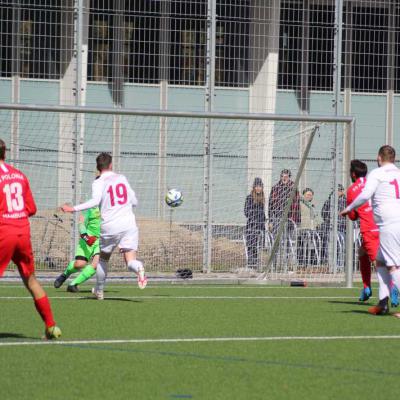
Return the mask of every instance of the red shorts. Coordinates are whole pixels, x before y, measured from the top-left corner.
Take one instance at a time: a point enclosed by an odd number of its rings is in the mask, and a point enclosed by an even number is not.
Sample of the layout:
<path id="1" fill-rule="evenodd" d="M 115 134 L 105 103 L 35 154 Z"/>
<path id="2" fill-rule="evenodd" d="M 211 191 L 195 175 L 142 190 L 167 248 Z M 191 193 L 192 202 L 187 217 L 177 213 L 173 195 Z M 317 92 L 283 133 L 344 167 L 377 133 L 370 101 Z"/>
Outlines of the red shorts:
<path id="1" fill-rule="evenodd" d="M 29 231 L 19 234 L 3 232 L 0 231 L 0 278 L 3 274 L 11 260 L 17 265 L 20 275 L 27 278 L 34 272 L 34 260 L 30 236 L 30 232 Z"/>
<path id="2" fill-rule="evenodd" d="M 371 261 L 375 261 L 378 251 L 380 242 L 379 241 L 379 231 L 368 231 L 370 232 L 363 233 L 362 236 L 362 246 L 366 252 L 370 260 Z"/>

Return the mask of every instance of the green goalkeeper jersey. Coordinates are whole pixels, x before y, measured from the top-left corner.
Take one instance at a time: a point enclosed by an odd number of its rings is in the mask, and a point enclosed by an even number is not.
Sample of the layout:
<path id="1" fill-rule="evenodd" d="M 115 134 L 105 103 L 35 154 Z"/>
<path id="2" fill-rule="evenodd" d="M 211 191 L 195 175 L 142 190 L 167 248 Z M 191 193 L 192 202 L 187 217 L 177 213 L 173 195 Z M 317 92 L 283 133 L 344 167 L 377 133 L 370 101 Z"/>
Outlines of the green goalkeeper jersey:
<path id="1" fill-rule="evenodd" d="M 101 225 L 100 211 L 99 207 L 95 207 L 90 209 L 83 211 L 83 215 L 85 219 L 84 221 L 84 226 L 81 226 L 82 224 L 80 224 L 80 229 L 79 229 L 81 234 L 86 233 L 90 236 L 94 236 L 99 237 L 100 235 L 100 223 Z"/>

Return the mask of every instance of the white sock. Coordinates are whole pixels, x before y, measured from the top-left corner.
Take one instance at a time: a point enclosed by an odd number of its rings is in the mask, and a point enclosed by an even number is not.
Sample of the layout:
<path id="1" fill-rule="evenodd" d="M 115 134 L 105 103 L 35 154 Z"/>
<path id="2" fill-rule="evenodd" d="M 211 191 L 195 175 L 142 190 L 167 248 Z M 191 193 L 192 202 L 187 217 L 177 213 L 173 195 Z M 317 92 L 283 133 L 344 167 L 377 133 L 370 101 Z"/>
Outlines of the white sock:
<path id="1" fill-rule="evenodd" d="M 98 265 L 96 269 L 96 281 L 97 279 L 96 286 L 96 290 L 100 290 L 103 291 L 107 275 L 108 269 L 108 261 L 106 261 L 102 259 L 100 259 Z"/>
<path id="2" fill-rule="evenodd" d="M 379 284 L 379 300 L 381 300 L 385 298 L 390 296 L 390 286 L 392 278 L 390 273 L 387 267 L 377 267 L 377 273 Z"/>
<path id="3" fill-rule="evenodd" d="M 394 285 L 396 286 L 399 291 L 400 289 L 400 268 L 396 268 L 392 273 L 391 271 L 391 275 Z"/>
<path id="4" fill-rule="evenodd" d="M 143 265 L 141 261 L 136 260 L 132 260 L 128 262 L 127 266 L 129 270 L 138 274 L 141 269 L 143 269 Z"/>

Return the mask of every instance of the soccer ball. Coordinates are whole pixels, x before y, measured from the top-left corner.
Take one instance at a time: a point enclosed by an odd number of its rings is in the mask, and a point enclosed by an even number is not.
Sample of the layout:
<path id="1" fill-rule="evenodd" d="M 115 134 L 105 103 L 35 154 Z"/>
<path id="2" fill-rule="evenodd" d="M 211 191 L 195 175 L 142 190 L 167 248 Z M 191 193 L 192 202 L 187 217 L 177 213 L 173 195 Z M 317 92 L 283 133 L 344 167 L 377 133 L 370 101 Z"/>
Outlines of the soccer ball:
<path id="1" fill-rule="evenodd" d="M 54 339 L 58 339 L 60 338 L 62 334 L 60 328 L 55 325 L 51 327 L 45 329 L 45 338 L 49 340 Z"/>
<path id="2" fill-rule="evenodd" d="M 165 197 L 166 204 L 171 207 L 176 207 L 180 206 L 183 202 L 183 197 L 182 192 L 177 189 L 170 189 L 167 193 Z"/>

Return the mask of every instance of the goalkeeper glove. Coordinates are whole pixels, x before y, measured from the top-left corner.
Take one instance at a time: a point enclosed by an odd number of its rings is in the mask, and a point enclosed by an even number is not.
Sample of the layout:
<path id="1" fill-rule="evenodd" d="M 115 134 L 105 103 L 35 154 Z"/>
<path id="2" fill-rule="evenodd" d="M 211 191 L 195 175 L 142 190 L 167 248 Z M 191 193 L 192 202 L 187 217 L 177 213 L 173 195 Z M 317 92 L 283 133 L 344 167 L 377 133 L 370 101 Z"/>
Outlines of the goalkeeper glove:
<path id="1" fill-rule="evenodd" d="M 80 237 L 89 245 L 87 246 L 92 246 L 95 242 L 97 239 L 97 237 L 95 236 L 91 236 L 86 233 L 80 235 Z"/>

